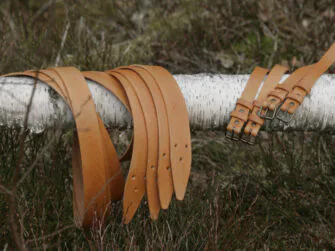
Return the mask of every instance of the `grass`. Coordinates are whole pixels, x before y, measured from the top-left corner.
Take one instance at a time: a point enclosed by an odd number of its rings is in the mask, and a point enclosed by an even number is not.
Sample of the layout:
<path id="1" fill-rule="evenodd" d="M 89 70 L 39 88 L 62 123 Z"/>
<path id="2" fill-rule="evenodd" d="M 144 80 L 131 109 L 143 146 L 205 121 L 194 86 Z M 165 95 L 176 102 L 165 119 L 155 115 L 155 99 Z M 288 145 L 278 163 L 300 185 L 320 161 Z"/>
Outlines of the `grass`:
<path id="1" fill-rule="evenodd" d="M 65 132 L 59 133 L 56 139 L 53 132 L 44 132 L 38 135 L 27 134 L 26 149 L 34 149 L 24 160 L 23 167 L 28 167 L 32 165 L 36 157 L 40 155 L 38 163 L 29 176 L 20 187 L 18 195 L 18 220 L 22 226 L 23 235 L 29 248 L 49 247 L 58 247 L 62 249 L 86 248 L 107 250 L 112 249 L 176 249 L 180 250 L 211 249 L 218 248 L 223 249 L 329 249 L 334 246 L 335 214 L 335 181 L 333 160 L 335 156 L 334 140 L 330 134 L 283 133 L 272 133 L 263 138 L 261 144 L 254 147 L 247 146 L 226 140 L 222 132 L 204 132 L 194 131 L 193 136 L 193 151 L 194 159 L 191 180 L 185 200 L 181 202 L 174 201 L 168 211 L 162 212 L 158 221 L 154 222 L 148 218 L 148 211 L 145 203 L 131 223 L 126 226 L 121 224 L 121 205 L 117 202 L 113 207 L 108 225 L 102 228 L 98 226 L 90 230 L 76 229 L 72 221 L 71 167 L 70 146 Z M 19 144 L 18 135 L 21 130 L 2 128 L 2 138 L 6 140 L 1 143 L 1 170 L 2 185 L 11 179 L 11 170 L 16 163 Z M 1 246 L 11 245 L 10 229 L 7 222 L 8 206 L 2 194 L 0 201 Z M 47 152 L 43 149 L 51 139 L 55 141 Z M 305 142 L 317 142 L 317 147 L 313 147 Z"/>
<path id="2" fill-rule="evenodd" d="M 226 140 L 222 131 L 192 131 L 193 157 L 192 174 L 186 197 L 182 203 L 174 201 L 168 211 L 162 212 L 158 221 L 154 222 L 149 219 L 145 202 L 129 225 L 121 225 L 121 206 L 118 202 L 113 205 L 111 215 L 106 226 L 97 226 L 88 230 L 73 227 L 72 204 L 71 150 L 71 130 L 52 129 L 36 134 L 16 128 L 0 127 L 0 184 L 9 188 L 20 157 L 20 139 L 24 139 L 24 153 L 20 167 L 23 173 L 32 170 L 18 188 L 16 205 L 20 234 L 29 249 L 91 249 L 95 250 L 128 249 L 208 250 L 217 249 L 281 249 L 289 250 L 304 249 L 335 250 L 335 147 L 335 139 L 332 133 L 284 132 L 263 133 L 260 143 L 252 147 Z M 28 69 L 60 65 L 73 65 L 83 70 L 102 70 L 133 63 L 162 65 L 174 73 L 195 73 L 202 72 L 225 73 L 249 73 L 256 65 L 271 67 L 277 63 L 288 65 L 292 68 L 315 62 L 335 39 L 334 6 L 331 1 L 221 1 L 217 0 L 131 1 L 33 1 L 14 1 L 0 1 L 0 74 Z M 0 193 L 0 249 L 15 250 L 9 222 L 9 206 L 8 195 Z"/>

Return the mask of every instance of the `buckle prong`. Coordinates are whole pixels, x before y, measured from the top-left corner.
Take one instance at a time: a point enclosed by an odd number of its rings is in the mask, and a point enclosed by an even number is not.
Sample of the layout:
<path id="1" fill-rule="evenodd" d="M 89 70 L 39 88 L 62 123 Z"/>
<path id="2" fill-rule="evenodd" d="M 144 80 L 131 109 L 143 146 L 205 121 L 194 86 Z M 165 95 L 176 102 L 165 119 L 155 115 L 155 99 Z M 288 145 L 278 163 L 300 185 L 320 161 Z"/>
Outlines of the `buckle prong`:
<path id="1" fill-rule="evenodd" d="M 273 120 L 275 117 L 277 110 L 278 107 L 276 106 L 274 110 L 269 110 L 271 109 L 267 108 L 264 110 L 264 113 L 262 113 L 263 109 L 263 106 L 261 106 L 259 110 L 258 110 L 256 114 L 260 117 L 264 119 L 271 120 Z M 269 114 L 271 115 L 268 115 Z"/>

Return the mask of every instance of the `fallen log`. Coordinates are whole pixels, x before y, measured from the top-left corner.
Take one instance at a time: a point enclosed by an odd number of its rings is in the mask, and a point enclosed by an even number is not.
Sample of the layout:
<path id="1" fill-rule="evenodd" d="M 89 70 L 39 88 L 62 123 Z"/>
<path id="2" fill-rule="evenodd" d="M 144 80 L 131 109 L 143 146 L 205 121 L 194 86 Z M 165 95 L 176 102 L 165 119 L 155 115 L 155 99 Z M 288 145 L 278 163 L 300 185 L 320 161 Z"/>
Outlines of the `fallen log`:
<path id="1" fill-rule="evenodd" d="M 236 101 L 241 94 L 250 75 L 222 75 L 196 74 L 194 75 L 174 75 L 185 99 L 188 111 L 191 127 L 201 130 L 214 129 L 224 129 L 228 122 L 230 112 L 234 109 Z M 332 131 L 335 126 L 335 75 L 324 75 L 318 79 L 312 90 L 296 113 L 288 126 L 278 122 L 267 125 L 267 130 L 305 130 Z M 74 125 L 74 120 L 69 108 L 61 97 L 48 86 L 38 81 L 31 108 L 27 127 L 35 133 L 60 123 L 64 127 Z M 23 120 L 33 88 L 35 80 L 25 77 L 1 77 L 0 82 L 0 125 L 6 126 L 23 125 Z M 91 92 L 98 111 L 105 124 L 112 127 L 123 128 L 131 126 L 131 118 L 126 109 L 114 95 L 103 87 L 92 81 L 87 80 Z M 285 75 L 281 82 L 289 76 Z"/>

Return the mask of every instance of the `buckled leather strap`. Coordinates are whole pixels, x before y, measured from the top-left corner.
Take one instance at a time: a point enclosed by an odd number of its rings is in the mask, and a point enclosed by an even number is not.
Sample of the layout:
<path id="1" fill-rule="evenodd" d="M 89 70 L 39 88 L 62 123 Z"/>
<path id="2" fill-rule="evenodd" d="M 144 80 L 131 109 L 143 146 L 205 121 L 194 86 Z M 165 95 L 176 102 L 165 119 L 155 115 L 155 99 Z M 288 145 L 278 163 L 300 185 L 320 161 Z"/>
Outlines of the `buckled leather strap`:
<path id="1" fill-rule="evenodd" d="M 335 43 L 333 43 L 329 50 L 323 55 L 319 62 L 317 62 L 305 76 L 305 77 L 298 82 L 296 82 L 293 88 L 287 96 L 286 100 L 285 100 L 277 114 L 277 118 L 285 123 L 289 123 L 291 120 L 294 113 L 304 100 L 305 96 L 311 92 L 311 89 L 319 77 L 334 63 L 335 59 Z"/>
<path id="2" fill-rule="evenodd" d="M 257 98 L 253 103 L 253 108 L 251 113 L 248 118 L 248 121 L 244 129 L 244 133 L 241 139 L 242 141 L 252 145 L 254 144 L 258 133 L 261 127 L 264 123 L 264 119 L 258 115 L 260 110 L 261 105 L 264 100 L 271 89 L 273 89 L 275 85 L 279 82 L 282 76 L 288 69 L 288 68 L 280 65 L 276 65 L 270 72 L 265 80 L 263 85 Z"/>
<path id="3" fill-rule="evenodd" d="M 292 90 L 293 86 L 303 78 L 304 78 L 307 73 L 312 69 L 313 65 L 309 65 L 309 66 L 302 67 L 293 72 L 282 84 L 278 84 L 276 85 L 274 90 L 269 92 L 265 101 L 263 102 L 259 112 L 258 111 L 258 116 L 264 119 L 267 119 L 271 120 L 275 118 L 276 112 L 279 106 L 284 100 L 289 92 Z"/>
<path id="4" fill-rule="evenodd" d="M 248 119 L 249 113 L 253 107 L 253 102 L 258 90 L 268 71 L 268 70 L 260 67 L 256 67 L 253 71 L 250 77 L 242 94 L 240 99 L 237 100 L 237 104 L 235 110 L 231 112 L 230 116 L 231 116 L 230 122 L 228 123 L 226 137 L 236 140 L 239 140 L 244 125 Z"/>
<path id="5" fill-rule="evenodd" d="M 72 67 L 66 67 L 62 68 L 52 68 L 47 70 L 31 71 L 20 73 L 14 73 L 5 76 L 28 76 L 39 79 L 51 87 L 63 97 L 68 104 L 73 114 L 76 123 L 77 133 L 74 137 L 72 158 L 73 168 L 73 180 L 74 184 L 73 193 L 73 202 L 75 222 L 79 225 L 86 227 L 92 225 L 94 217 L 102 219 L 111 199 L 119 199 L 122 197 L 124 182 L 116 152 L 102 121 L 96 112 L 94 103 L 87 85 L 84 78 L 78 70 Z"/>

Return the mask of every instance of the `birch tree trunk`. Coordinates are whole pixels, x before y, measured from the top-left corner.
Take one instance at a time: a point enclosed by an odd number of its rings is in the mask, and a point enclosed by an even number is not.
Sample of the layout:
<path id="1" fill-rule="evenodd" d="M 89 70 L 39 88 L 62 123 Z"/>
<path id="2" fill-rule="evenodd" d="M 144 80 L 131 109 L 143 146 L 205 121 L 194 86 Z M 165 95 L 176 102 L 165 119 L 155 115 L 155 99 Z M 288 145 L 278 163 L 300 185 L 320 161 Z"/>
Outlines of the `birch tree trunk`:
<path id="1" fill-rule="evenodd" d="M 192 128 L 204 130 L 209 129 L 224 129 L 229 119 L 229 114 L 233 109 L 247 82 L 249 75 L 219 75 L 198 74 L 194 75 L 174 75 L 185 99 Z M 288 129 L 299 130 L 312 130 L 329 131 L 335 129 L 335 75 L 322 75 L 313 88 L 311 94 L 307 96 L 295 115 L 289 126 L 284 127 L 282 123 L 277 122 L 266 126 L 271 130 L 284 130 Z M 37 132 L 59 123 L 63 126 L 69 126 L 75 124 L 72 115 L 67 105 L 58 94 L 42 82 L 38 81 L 29 117 L 28 126 L 32 131 Z M 0 79 L 0 125 L 10 126 L 17 125 L 22 126 L 27 105 L 33 89 L 34 80 L 26 77 L 9 77 Z M 98 111 L 106 125 L 119 128 L 131 126 L 131 117 L 123 106 L 113 94 L 94 82 L 87 81 Z M 281 81 L 289 76 L 285 75 Z"/>

